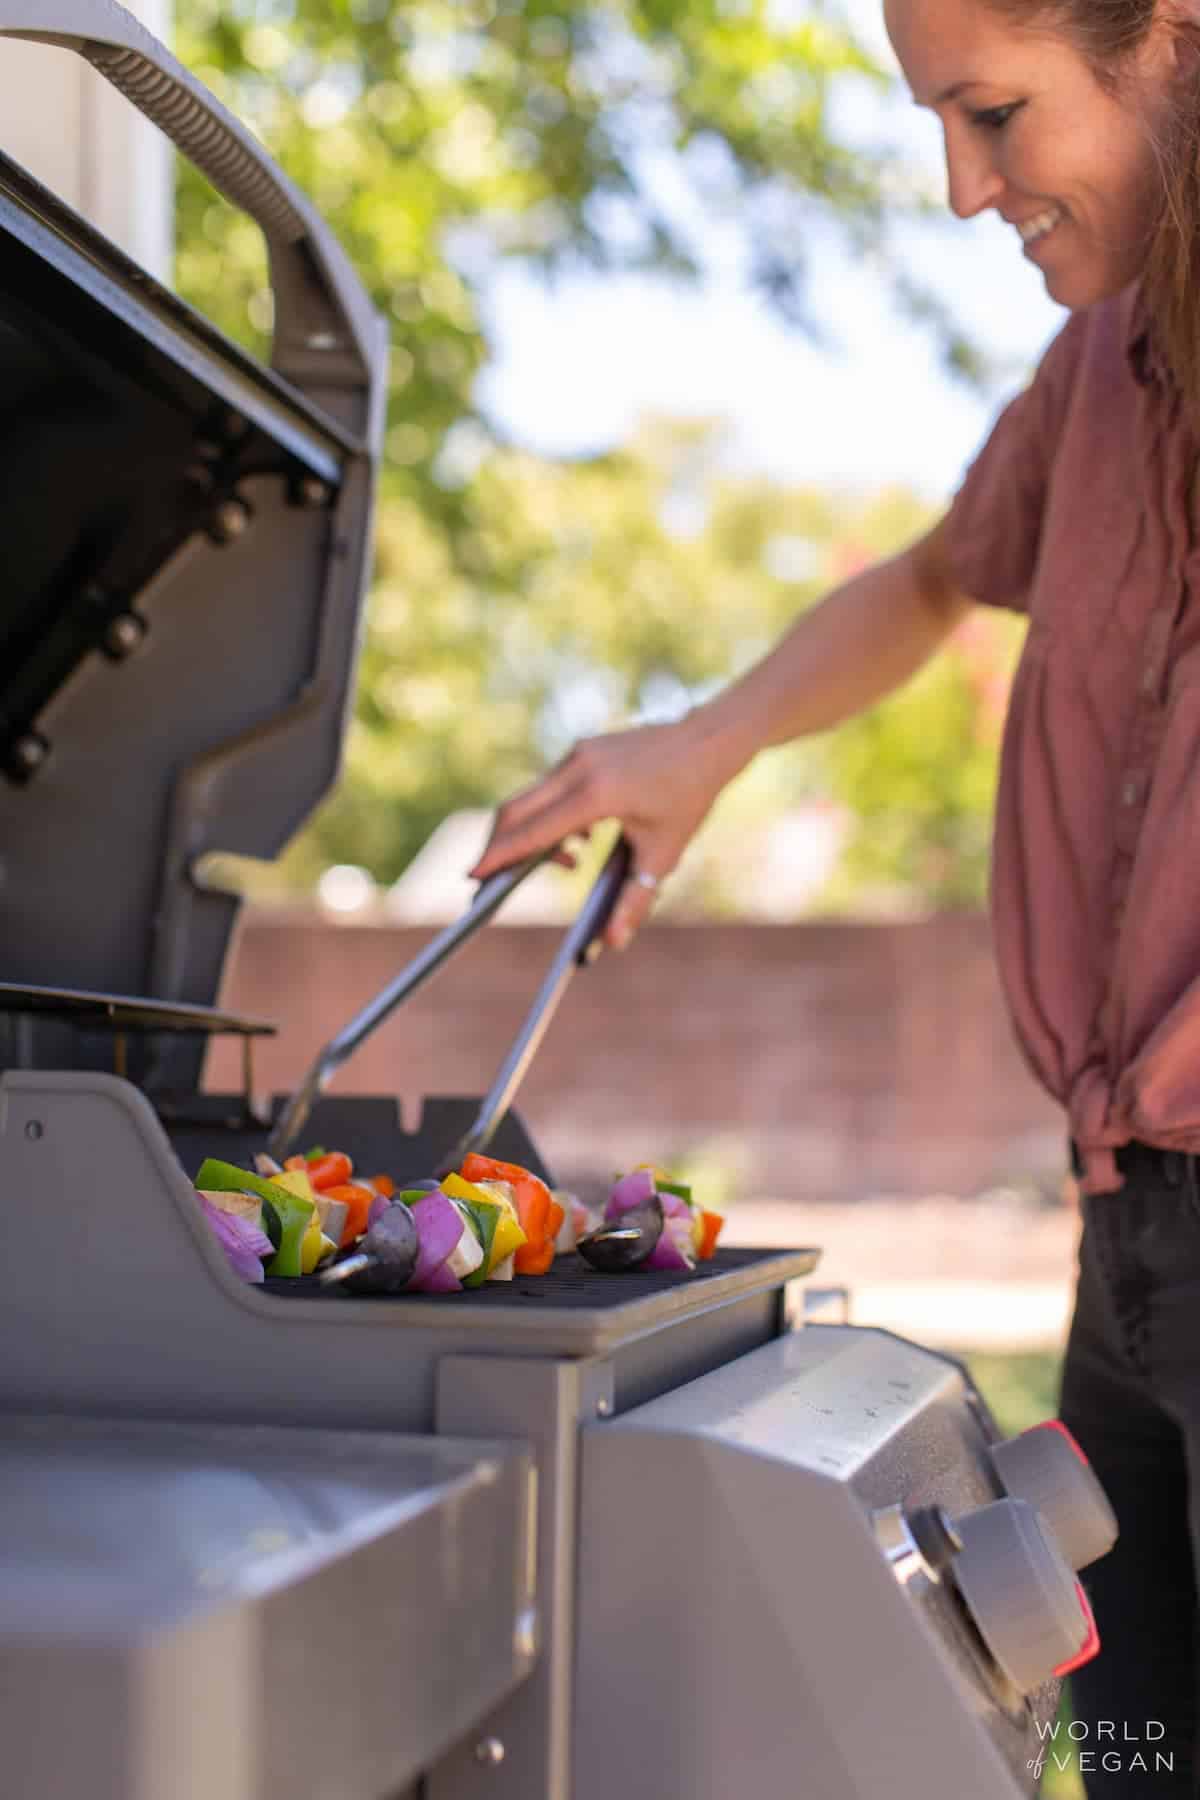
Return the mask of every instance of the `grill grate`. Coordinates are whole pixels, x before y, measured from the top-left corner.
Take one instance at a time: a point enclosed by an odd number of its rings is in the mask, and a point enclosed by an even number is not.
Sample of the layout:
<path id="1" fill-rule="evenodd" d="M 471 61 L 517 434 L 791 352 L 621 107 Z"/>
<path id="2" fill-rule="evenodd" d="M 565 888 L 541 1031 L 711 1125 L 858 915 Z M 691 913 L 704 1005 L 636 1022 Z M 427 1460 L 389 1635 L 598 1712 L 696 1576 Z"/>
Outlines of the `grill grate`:
<path id="1" fill-rule="evenodd" d="M 690 1272 L 649 1270 L 610 1275 L 592 1270 L 577 1253 L 558 1258 L 553 1269 L 544 1276 L 516 1278 L 510 1283 L 489 1283 L 477 1289 L 450 1295 L 401 1294 L 352 1297 L 387 1306 L 401 1301 L 409 1305 L 435 1306 L 442 1313 L 448 1308 L 503 1310 L 510 1308 L 598 1309 L 620 1306 L 683 1287 L 696 1288 L 717 1277 L 737 1272 L 781 1254 L 776 1248 L 719 1247 L 713 1259 Z M 263 1291 L 286 1298 L 320 1298 L 331 1303 L 343 1303 L 347 1297 L 321 1285 L 317 1276 L 294 1278 L 267 1278 Z"/>

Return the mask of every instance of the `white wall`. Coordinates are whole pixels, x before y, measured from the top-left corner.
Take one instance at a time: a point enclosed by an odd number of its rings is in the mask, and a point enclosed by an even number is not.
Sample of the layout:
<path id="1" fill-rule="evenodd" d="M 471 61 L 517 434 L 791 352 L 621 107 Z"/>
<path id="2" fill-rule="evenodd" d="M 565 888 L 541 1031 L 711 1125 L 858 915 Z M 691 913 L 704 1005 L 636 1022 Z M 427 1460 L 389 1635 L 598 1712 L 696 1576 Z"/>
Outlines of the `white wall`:
<path id="1" fill-rule="evenodd" d="M 160 279 L 170 279 L 172 248 L 172 153 L 161 133 L 74 52 L 0 39 L 0 150 L 22 164 Z M 161 39 L 169 37 L 171 0 L 124 0 L 124 4 Z M 46 26 L 54 28 L 55 0 L 46 0 Z"/>

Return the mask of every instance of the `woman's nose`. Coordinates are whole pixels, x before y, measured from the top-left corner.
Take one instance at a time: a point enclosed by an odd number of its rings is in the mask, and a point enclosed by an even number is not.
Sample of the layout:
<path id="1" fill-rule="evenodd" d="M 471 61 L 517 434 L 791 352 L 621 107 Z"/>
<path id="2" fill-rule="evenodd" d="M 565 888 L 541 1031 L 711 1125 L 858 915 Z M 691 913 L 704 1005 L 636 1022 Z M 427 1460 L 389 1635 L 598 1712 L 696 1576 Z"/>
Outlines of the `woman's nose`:
<path id="1" fill-rule="evenodd" d="M 945 135 L 945 151 L 949 207 L 958 218 L 968 219 L 997 204 L 1005 186 L 1004 178 L 995 167 L 988 147 L 947 131 Z"/>

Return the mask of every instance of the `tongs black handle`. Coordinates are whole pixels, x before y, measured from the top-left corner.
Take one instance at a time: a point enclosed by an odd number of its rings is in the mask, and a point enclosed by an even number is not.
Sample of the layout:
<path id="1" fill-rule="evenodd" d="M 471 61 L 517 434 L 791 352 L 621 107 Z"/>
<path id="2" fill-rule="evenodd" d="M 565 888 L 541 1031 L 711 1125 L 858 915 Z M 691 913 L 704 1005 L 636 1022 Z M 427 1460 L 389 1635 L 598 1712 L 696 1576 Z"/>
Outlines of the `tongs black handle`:
<path id="1" fill-rule="evenodd" d="M 434 974 L 460 946 L 489 920 L 510 893 L 551 854 L 549 850 L 497 873 L 481 885 L 467 911 L 435 937 L 385 988 L 324 1046 L 280 1114 L 267 1145 L 272 1156 L 281 1159 L 287 1154 L 332 1075 L 405 998 Z M 530 1010 L 472 1126 L 454 1153 L 459 1158 L 490 1140 L 538 1046 L 574 968 L 599 950 L 598 940 L 629 870 L 631 853 L 625 839 L 619 840 L 564 938 Z"/>

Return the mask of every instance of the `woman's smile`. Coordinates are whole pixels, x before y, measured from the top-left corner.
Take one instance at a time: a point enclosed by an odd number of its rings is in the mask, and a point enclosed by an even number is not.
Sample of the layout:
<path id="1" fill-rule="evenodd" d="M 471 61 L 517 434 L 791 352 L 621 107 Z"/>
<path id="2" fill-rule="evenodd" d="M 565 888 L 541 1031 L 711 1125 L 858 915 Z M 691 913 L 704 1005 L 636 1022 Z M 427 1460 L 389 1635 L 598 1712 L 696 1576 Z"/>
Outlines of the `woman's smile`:
<path id="1" fill-rule="evenodd" d="M 1043 242 L 1067 218 L 1062 208 L 1049 208 L 1020 223 L 1016 227 L 1023 244 L 1026 255 L 1032 255 L 1035 247 Z"/>

